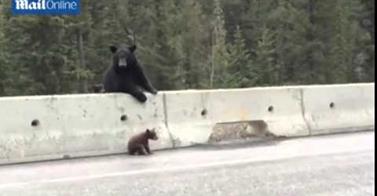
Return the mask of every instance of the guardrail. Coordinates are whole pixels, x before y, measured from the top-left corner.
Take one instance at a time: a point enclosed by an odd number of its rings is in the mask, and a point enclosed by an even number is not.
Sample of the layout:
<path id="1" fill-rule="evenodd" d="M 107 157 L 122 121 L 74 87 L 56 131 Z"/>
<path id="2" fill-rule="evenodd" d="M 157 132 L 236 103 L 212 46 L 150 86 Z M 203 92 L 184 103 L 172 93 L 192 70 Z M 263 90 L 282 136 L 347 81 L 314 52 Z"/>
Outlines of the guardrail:
<path id="1" fill-rule="evenodd" d="M 258 121 L 264 121 L 267 127 L 265 129 L 273 135 L 291 137 L 374 129 L 374 83 L 362 84 L 326 85 L 274 87 L 238 89 L 200 90 L 171 91 L 161 92 L 157 96 L 148 95 L 148 102 L 142 105 L 127 94 L 91 94 L 14 97 L 8 97 L 0 98 L 0 164 L 25 162 L 76 157 L 122 153 L 126 152 L 127 141 L 130 136 L 147 128 L 156 128 L 160 138 L 157 142 L 151 142 L 152 149 L 162 149 L 188 146 L 198 143 L 206 143 L 215 123 Z"/>

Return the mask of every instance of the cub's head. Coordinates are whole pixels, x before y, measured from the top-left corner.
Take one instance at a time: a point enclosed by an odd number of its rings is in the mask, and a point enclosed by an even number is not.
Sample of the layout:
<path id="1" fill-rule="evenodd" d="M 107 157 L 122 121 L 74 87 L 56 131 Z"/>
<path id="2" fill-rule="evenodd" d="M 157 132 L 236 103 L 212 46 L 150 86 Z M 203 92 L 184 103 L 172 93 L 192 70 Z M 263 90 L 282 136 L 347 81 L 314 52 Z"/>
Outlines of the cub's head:
<path id="1" fill-rule="evenodd" d="M 155 129 L 147 129 L 146 131 L 146 135 L 148 139 L 157 140 L 158 138 L 157 133 L 156 135 Z"/>
<path id="2" fill-rule="evenodd" d="M 110 51 L 112 52 L 113 56 L 113 66 L 115 66 L 118 68 L 123 69 L 134 65 L 138 63 L 137 62 L 134 52 L 136 49 L 136 45 L 131 46 L 129 47 L 124 44 L 120 44 L 119 46 L 110 46 Z"/>

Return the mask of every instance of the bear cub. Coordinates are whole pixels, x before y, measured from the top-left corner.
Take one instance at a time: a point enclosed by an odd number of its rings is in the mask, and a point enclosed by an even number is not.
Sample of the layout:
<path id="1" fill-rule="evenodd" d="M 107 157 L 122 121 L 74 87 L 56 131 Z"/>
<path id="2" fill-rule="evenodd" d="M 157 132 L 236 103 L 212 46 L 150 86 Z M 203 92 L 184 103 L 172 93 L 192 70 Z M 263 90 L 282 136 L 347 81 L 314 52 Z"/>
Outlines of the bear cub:
<path id="1" fill-rule="evenodd" d="M 141 155 L 152 154 L 149 147 L 149 139 L 153 140 L 157 140 L 158 139 L 155 129 L 150 129 L 152 130 L 146 129 L 147 130 L 134 136 L 129 139 L 128 146 L 128 153 L 131 155 Z"/>

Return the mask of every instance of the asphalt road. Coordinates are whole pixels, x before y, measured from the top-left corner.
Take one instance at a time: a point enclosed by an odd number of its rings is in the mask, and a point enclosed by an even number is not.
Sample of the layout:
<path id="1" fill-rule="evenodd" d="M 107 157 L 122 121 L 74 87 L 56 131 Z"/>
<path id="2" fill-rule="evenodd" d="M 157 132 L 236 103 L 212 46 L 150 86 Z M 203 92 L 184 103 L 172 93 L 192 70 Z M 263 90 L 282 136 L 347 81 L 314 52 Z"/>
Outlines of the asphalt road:
<path id="1" fill-rule="evenodd" d="M 362 132 L 360 133 L 344 134 L 270 141 L 256 144 L 252 143 L 232 144 L 217 146 L 201 146 L 176 150 L 156 151 L 152 156 L 134 157 L 123 155 L 45 162 L 4 166 L 0 166 L 0 195 L 29 196 L 53 196 L 57 195 L 68 196 L 72 195 L 85 196 L 89 195 L 94 196 L 118 195 L 127 196 L 193 195 L 252 196 L 304 196 L 309 195 L 322 196 L 341 196 L 358 195 L 363 196 L 374 195 L 374 132 Z"/>

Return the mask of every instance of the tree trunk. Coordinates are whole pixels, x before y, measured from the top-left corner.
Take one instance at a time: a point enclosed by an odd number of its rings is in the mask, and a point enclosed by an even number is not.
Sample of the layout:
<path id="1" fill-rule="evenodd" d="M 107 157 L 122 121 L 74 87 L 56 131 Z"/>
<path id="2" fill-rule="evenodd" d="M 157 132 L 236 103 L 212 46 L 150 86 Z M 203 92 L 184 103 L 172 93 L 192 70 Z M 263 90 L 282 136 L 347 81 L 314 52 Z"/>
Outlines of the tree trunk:
<path id="1" fill-rule="evenodd" d="M 83 33 L 81 28 L 79 28 L 78 33 L 78 48 L 80 64 L 80 71 L 85 70 L 86 70 L 85 54 L 84 53 Z M 79 83 L 80 86 L 79 89 L 80 92 L 84 93 L 88 92 L 88 87 L 86 78 L 84 78 L 80 76 Z M 81 76 L 81 73 L 80 74 Z"/>

